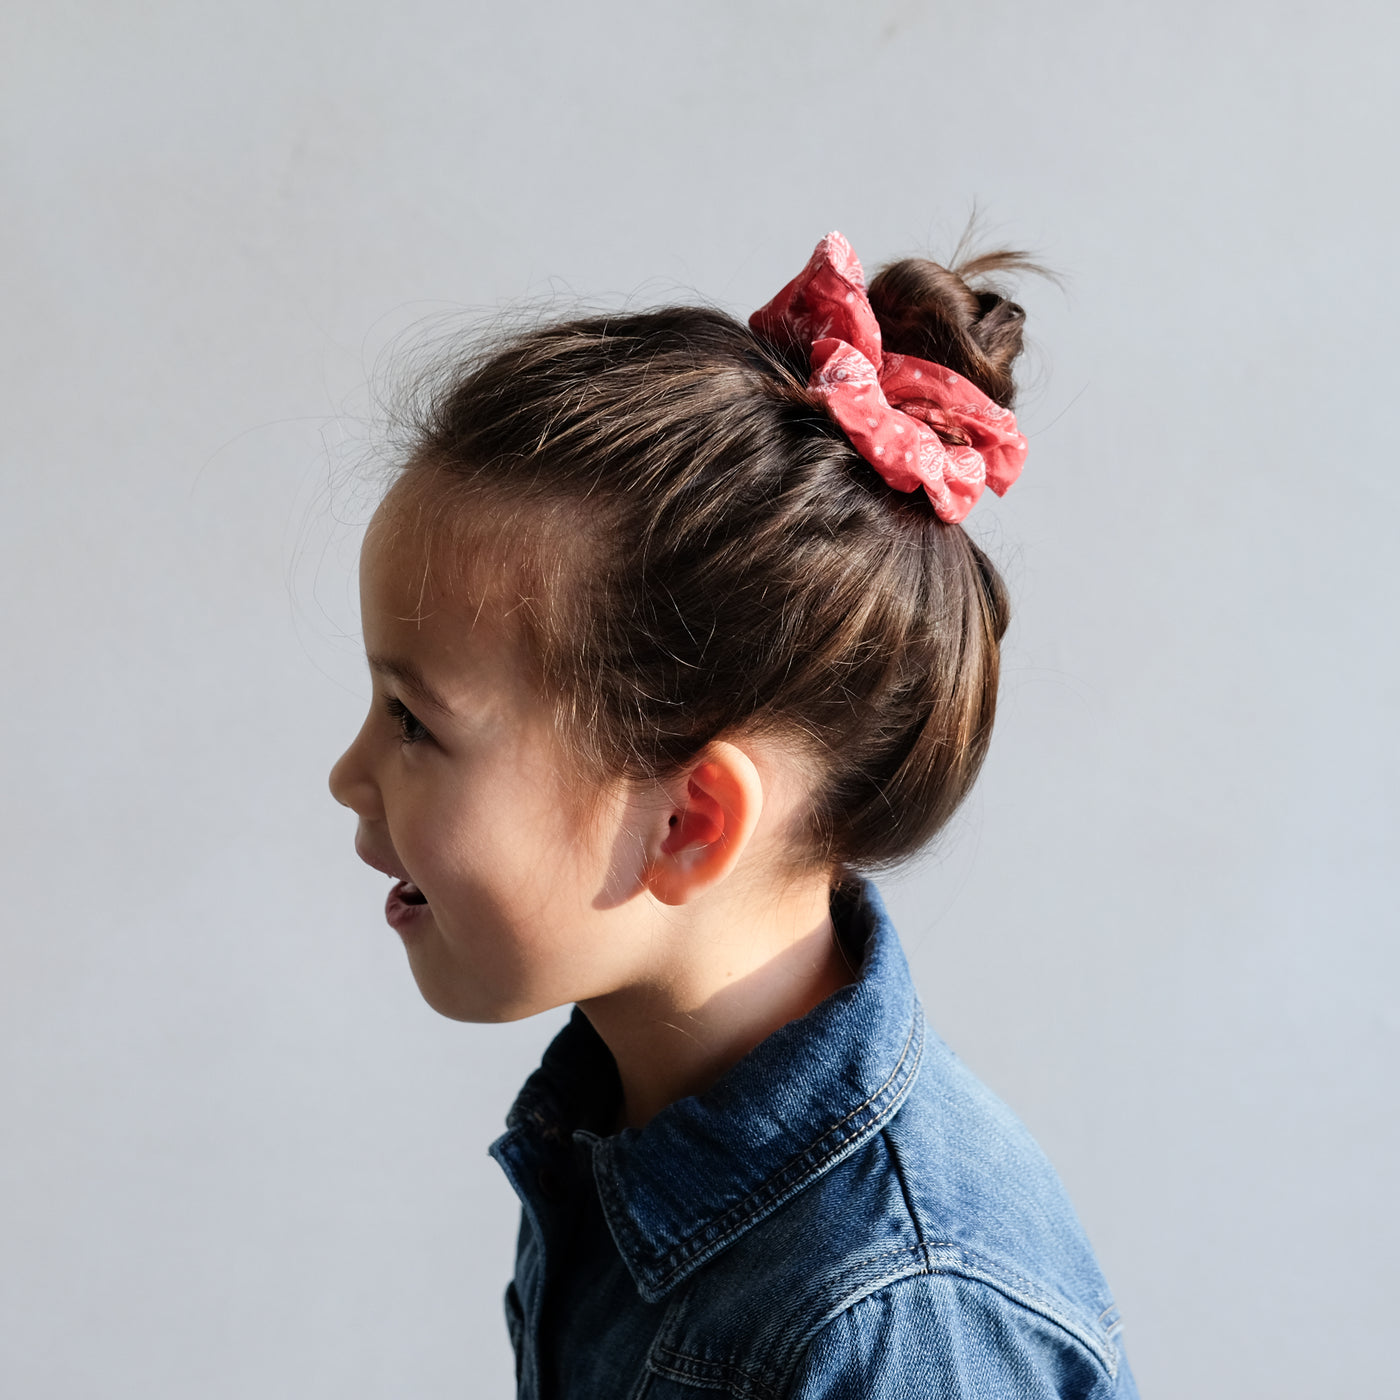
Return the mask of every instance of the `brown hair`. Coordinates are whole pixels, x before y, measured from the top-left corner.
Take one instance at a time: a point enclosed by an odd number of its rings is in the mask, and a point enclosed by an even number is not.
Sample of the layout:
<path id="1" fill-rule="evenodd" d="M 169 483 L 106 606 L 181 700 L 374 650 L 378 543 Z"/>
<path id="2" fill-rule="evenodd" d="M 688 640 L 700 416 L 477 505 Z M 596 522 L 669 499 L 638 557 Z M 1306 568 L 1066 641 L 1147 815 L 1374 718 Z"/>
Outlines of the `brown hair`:
<path id="1" fill-rule="evenodd" d="M 940 522 L 922 492 L 907 495 L 888 488 L 808 393 L 806 363 L 760 342 L 744 324 L 713 308 L 679 307 L 548 324 L 494 343 L 432 380 L 417 413 L 408 461 L 394 491 L 451 528 L 465 520 L 473 538 L 508 542 L 541 675 L 572 748 L 594 776 L 662 777 L 679 771 L 717 737 L 758 732 L 791 740 L 811 762 L 814 779 L 799 857 L 816 864 L 869 870 L 909 857 L 938 831 L 968 791 L 984 759 L 995 711 L 1000 643 L 1010 615 L 998 572 L 961 527 Z M 1026 264 L 1021 255 L 1001 252 L 950 269 L 916 258 L 888 265 L 869 286 L 887 349 L 946 364 L 1010 408 L 1024 315 L 1019 306 L 968 278 Z"/>

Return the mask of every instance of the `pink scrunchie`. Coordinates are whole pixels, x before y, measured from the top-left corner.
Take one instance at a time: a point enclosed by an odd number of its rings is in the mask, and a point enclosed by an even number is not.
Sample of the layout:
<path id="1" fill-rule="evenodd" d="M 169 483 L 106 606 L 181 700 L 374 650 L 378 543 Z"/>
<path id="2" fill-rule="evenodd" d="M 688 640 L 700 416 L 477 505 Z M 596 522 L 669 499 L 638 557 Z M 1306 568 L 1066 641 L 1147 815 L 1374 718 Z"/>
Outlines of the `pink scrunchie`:
<path id="1" fill-rule="evenodd" d="M 833 231 L 821 241 L 802 273 L 749 319 L 751 328 L 762 339 L 779 347 L 809 345 L 810 387 L 859 452 L 893 489 L 908 492 L 924 488 L 938 517 L 951 524 L 963 520 L 986 486 L 1001 496 L 1019 476 L 1028 449 L 1025 437 L 1017 431 L 1014 415 L 950 369 L 922 359 L 883 352 L 879 325 L 866 293 L 862 267 L 843 235 Z M 956 430 L 969 444 L 953 447 L 942 441 L 934 427 Z"/>

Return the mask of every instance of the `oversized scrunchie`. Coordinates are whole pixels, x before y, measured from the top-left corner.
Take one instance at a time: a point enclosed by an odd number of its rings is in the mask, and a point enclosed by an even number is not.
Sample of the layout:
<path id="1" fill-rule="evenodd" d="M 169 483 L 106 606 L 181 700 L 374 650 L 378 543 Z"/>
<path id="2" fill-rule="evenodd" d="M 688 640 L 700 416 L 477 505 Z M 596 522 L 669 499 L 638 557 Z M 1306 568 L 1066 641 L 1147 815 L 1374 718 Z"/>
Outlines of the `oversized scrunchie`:
<path id="1" fill-rule="evenodd" d="M 1014 415 L 949 368 L 911 356 L 883 353 L 880 328 L 867 294 L 861 265 L 845 237 L 832 231 L 819 244 L 802 272 L 749 320 L 759 338 L 782 349 L 807 346 L 811 373 L 808 385 L 857 450 L 893 489 L 908 492 L 924 488 L 939 518 L 951 524 L 963 520 L 986 486 L 1001 496 L 1019 476 L 1027 451 L 1026 438 L 1017 430 Z M 964 446 L 944 443 L 936 429 L 951 430 L 968 441 Z"/>

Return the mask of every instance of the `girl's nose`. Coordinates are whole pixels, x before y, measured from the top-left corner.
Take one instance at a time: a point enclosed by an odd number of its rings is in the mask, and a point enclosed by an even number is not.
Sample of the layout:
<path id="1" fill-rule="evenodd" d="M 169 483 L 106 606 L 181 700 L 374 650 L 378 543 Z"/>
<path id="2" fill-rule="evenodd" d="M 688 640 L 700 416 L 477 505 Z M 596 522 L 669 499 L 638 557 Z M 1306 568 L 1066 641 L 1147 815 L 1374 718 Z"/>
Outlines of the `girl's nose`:
<path id="1" fill-rule="evenodd" d="M 364 817 L 373 815 L 378 802 L 378 791 L 363 760 L 361 750 L 364 737 L 363 729 L 333 766 L 329 775 L 329 789 L 336 801 Z"/>

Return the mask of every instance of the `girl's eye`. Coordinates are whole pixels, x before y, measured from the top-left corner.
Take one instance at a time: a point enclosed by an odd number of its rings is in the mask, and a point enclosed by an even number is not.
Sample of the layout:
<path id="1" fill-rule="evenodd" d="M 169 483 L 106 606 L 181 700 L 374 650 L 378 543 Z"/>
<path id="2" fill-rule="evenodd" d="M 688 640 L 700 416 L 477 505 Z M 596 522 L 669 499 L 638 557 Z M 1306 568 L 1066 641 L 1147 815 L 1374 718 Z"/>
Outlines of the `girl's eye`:
<path id="1" fill-rule="evenodd" d="M 412 744 L 431 737 L 430 733 L 404 704 L 395 697 L 386 697 L 385 704 L 387 711 L 399 726 L 402 740 L 405 744 Z"/>

